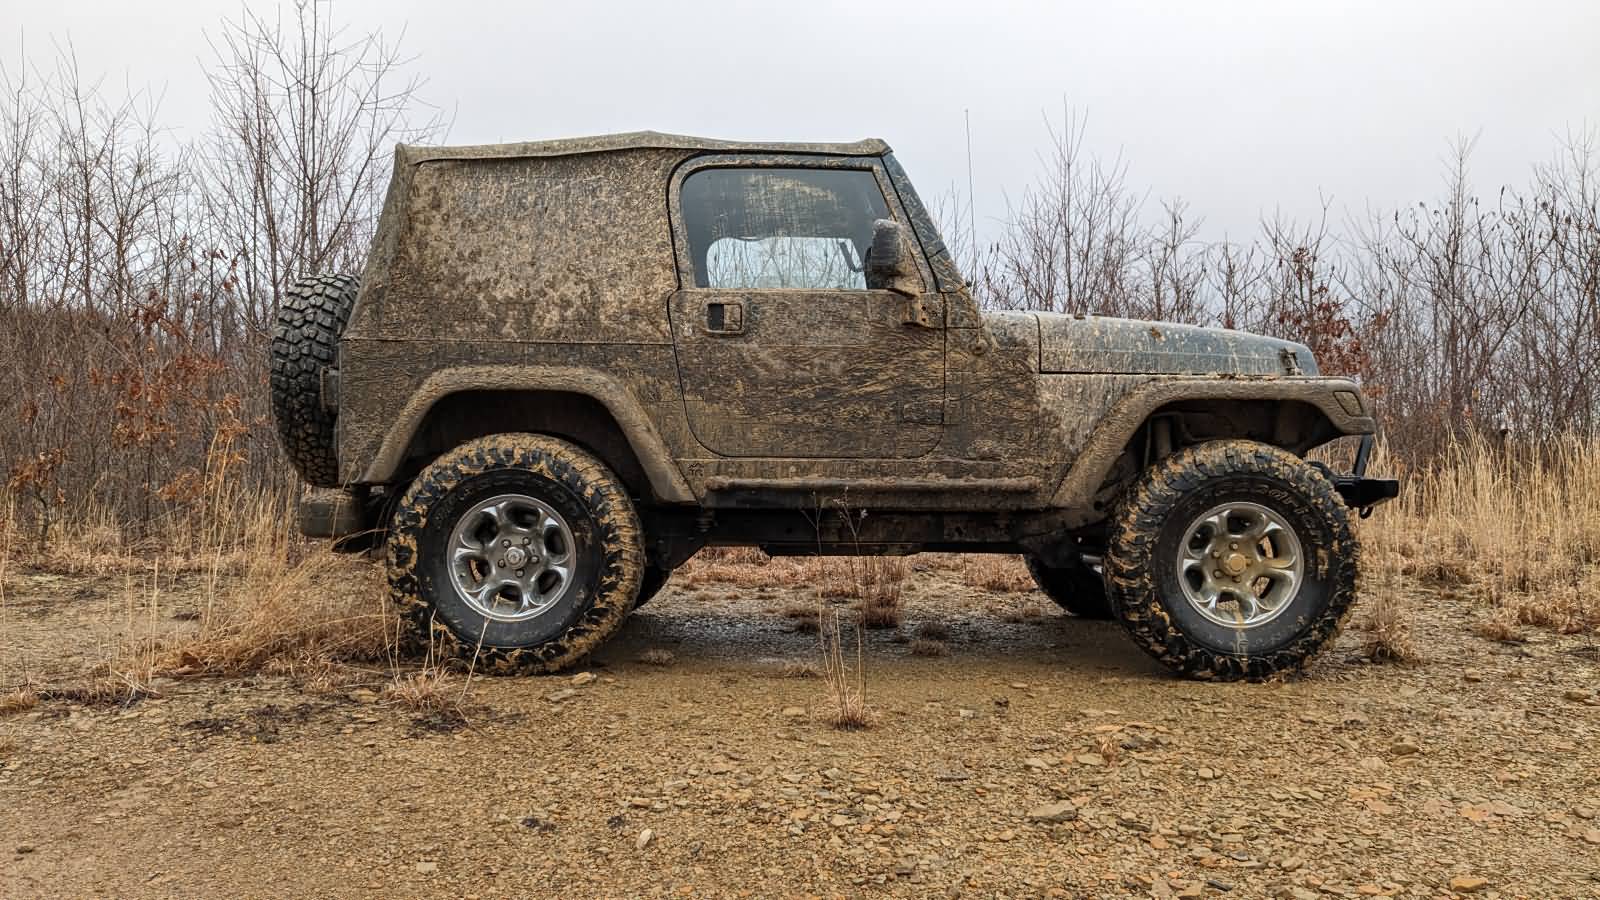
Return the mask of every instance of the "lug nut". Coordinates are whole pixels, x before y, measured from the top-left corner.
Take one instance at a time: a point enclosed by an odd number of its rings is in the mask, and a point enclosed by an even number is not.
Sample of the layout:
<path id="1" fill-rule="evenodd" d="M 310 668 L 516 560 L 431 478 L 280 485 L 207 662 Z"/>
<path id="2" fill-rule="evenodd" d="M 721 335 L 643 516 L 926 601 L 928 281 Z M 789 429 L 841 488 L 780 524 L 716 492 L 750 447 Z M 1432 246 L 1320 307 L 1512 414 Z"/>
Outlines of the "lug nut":
<path id="1" fill-rule="evenodd" d="M 503 567 L 507 564 L 504 559 L 499 559 L 497 562 L 497 566 Z"/>
<path id="2" fill-rule="evenodd" d="M 1237 550 L 1239 546 L 1237 542 L 1230 542 L 1230 550 Z"/>
<path id="3" fill-rule="evenodd" d="M 1211 553 L 1212 558 L 1216 559 L 1220 559 L 1220 551 L 1213 550 Z"/>
<path id="4" fill-rule="evenodd" d="M 508 540 L 502 540 L 502 547 L 510 547 L 512 543 Z"/>
<path id="5" fill-rule="evenodd" d="M 514 573 L 518 578 L 524 577 L 524 570 L 519 569 Z"/>
<path id="6" fill-rule="evenodd" d="M 1241 580 L 1241 576 L 1235 575 L 1232 580 L 1236 583 L 1240 583 L 1242 579 Z"/>
<path id="7" fill-rule="evenodd" d="M 522 538 L 522 544 L 525 546 L 531 544 L 531 539 L 526 536 Z"/>
<path id="8" fill-rule="evenodd" d="M 1220 569 L 1214 570 L 1214 577 L 1220 578 L 1223 577 L 1223 573 Z"/>

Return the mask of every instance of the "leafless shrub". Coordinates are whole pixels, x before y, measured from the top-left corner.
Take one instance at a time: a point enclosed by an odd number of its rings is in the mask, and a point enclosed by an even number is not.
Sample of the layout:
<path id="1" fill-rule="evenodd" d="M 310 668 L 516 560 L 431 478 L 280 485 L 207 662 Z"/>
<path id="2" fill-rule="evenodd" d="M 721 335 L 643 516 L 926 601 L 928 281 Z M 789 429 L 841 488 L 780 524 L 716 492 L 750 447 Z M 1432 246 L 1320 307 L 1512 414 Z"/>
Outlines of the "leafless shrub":
<path id="1" fill-rule="evenodd" d="M 34 554 L 45 557 L 59 524 L 109 521 L 126 544 L 201 522 L 197 506 L 221 507 L 204 492 L 219 441 L 249 490 L 279 494 L 289 487 L 267 413 L 262 344 L 284 284 L 307 271 L 359 267 L 381 199 L 392 145 L 436 131 L 432 117 L 414 125 L 416 80 L 403 77 L 404 60 L 380 34 L 350 36 L 328 22 L 328 3 L 302 1 L 279 22 L 247 14 L 216 32 L 212 65 L 213 130 L 192 144 L 178 144 L 161 127 L 159 106 L 144 92 L 117 96 L 82 74 L 69 49 L 52 60 L 25 60 L 0 70 L 0 367 L 0 486 L 30 530 Z"/>
<path id="2" fill-rule="evenodd" d="M 947 641 L 950 637 L 949 628 L 943 623 L 935 621 L 921 623 L 915 632 L 917 638 L 933 641 Z"/>
<path id="3" fill-rule="evenodd" d="M 925 638 L 917 638 L 912 641 L 908 647 L 908 651 L 912 656 L 925 657 L 942 657 L 948 655 L 949 650 L 947 644 L 942 641 Z"/>
<path id="4" fill-rule="evenodd" d="M 1142 194 L 1129 187 L 1129 163 L 1120 157 L 1101 159 L 1088 150 L 1086 117 L 1065 109 L 1058 122 L 1046 122 L 1046 148 L 1036 182 L 1011 207 L 1006 227 L 997 240 L 964 262 L 973 288 L 987 306 L 1167 319 L 1259 331 L 1303 341 L 1311 346 L 1324 373 L 1360 374 L 1379 403 L 1392 448 L 1413 464 L 1430 459 L 1456 437 L 1512 434 L 1544 441 L 1570 431 L 1589 436 L 1600 424 L 1600 377 L 1589 363 L 1600 351 L 1600 129 L 1568 135 L 1550 162 L 1534 167 L 1527 186 L 1506 186 L 1484 197 L 1475 192 L 1469 177 L 1470 141 L 1457 141 L 1446 167 L 1446 194 L 1440 201 L 1375 213 L 1346 235 L 1330 233 L 1326 215 L 1309 223 L 1270 218 L 1252 241 L 1207 243 L 1194 240 L 1196 221 L 1179 199 L 1151 203 L 1160 213 L 1149 217 Z M 957 202 L 945 205 L 957 226 L 970 211 Z"/>

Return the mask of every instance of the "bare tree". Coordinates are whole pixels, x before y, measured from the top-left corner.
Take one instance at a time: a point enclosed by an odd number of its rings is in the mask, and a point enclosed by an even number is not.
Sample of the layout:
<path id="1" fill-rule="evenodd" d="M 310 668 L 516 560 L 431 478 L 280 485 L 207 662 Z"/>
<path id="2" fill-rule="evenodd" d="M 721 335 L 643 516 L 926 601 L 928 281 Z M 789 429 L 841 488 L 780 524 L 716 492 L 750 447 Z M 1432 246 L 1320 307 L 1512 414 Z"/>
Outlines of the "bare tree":
<path id="1" fill-rule="evenodd" d="M 990 253 L 979 279 L 981 293 L 990 305 L 1046 311 L 1123 313 L 1136 305 L 1130 278 L 1141 251 L 1138 224 L 1142 200 L 1126 187 L 1127 164 L 1119 158 L 1107 163 L 1083 152 L 1087 118 L 1064 107 L 1060 124 L 1045 120 L 1049 148 L 1041 158 L 1042 176 L 1009 210 L 1006 230 Z"/>
<path id="2" fill-rule="evenodd" d="M 401 56 L 377 33 L 347 40 L 326 22 L 326 3 L 297 5 L 287 29 L 251 16 L 223 25 L 212 82 L 217 128 L 198 148 L 185 147 L 160 130 L 160 106 L 143 93 L 113 96 L 82 75 L 70 45 L 57 50 L 49 65 L 0 69 L 0 423 L 0 481 L 33 519 L 42 542 L 59 516 L 92 512 L 141 524 L 182 511 L 219 457 L 261 486 L 283 482 L 264 397 L 264 335 L 283 285 L 301 271 L 359 268 L 381 200 L 393 141 L 433 134 L 436 115 L 409 126 L 416 80 L 400 78 Z"/>
<path id="3" fill-rule="evenodd" d="M 394 143 L 427 139 L 443 130 L 437 114 L 415 121 L 421 78 L 404 73 L 406 58 L 379 31 L 353 37 L 329 21 L 327 0 L 297 0 L 287 25 L 279 12 L 271 21 L 247 9 L 236 20 L 226 21 L 211 42 L 216 61 L 207 75 L 211 85 L 214 128 L 203 153 L 210 201 L 221 244 L 238 255 L 248 327 L 265 328 L 290 280 L 309 272 L 353 269 L 364 257 L 379 213 Z"/>

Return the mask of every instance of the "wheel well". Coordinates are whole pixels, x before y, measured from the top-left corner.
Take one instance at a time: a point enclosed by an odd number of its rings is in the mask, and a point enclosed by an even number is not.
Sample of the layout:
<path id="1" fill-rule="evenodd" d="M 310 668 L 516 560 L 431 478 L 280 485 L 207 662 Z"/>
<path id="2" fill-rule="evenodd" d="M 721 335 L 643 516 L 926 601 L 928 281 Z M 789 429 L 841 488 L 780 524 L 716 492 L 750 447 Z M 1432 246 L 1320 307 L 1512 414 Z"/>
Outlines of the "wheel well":
<path id="1" fill-rule="evenodd" d="M 1300 455 L 1342 434 L 1323 412 L 1314 405 L 1298 400 L 1260 399 L 1180 400 L 1160 407 L 1149 414 L 1130 437 L 1123 450 L 1110 467 L 1093 497 L 1096 510 L 1107 510 L 1123 487 L 1152 463 L 1184 447 L 1219 439 L 1243 439 L 1264 442 Z"/>
<path id="2" fill-rule="evenodd" d="M 1215 439 L 1246 439 L 1270 444 L 1300 455 L 1339 436 L 1340 432 L 1322 411 L 1312 404 L 1296 400 L 1260 399 L 1177 400 L 1151 413 L 1130 440 L 1128 449 L 1141 451 L 1137 458 L 1151 461 L 1172 450 Z M 1165 436 L 1161 434 L 1163 421 L 1171 432 Z"/>
<path id="3" fill-rule="evenodd" d="M 396 480 L 410 480 L 437 456 L 469 440 L 493 434 L 512 432 L 540 433 L 562 438 L 589 451 L 607 465 L 636 497 L 651 497 L 651 484 L 628 439 L 610 411 L 596 399 L 576 392 L 525 390 L 467 390 L 446 395 L 432 406 L 412 437 Z"/>

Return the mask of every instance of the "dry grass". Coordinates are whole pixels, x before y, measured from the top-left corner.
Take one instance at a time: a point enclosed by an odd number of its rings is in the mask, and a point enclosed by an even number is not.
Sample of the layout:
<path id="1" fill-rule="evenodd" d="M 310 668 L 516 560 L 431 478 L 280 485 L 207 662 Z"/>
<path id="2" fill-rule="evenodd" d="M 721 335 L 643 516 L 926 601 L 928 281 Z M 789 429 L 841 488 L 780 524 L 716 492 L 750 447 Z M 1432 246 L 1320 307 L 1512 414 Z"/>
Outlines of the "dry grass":
<path id="1" fill-rule="evenodd" d="M 287 674 L 313 670 L 329 662 L 375 662 L 391 656 L 398 622 L 370 565 L 319 548 L 297 560 L 281 556 L 259 558 L 233 581 L 220 586 L 202 611 L 196 631 L 161 643 L 155 650 L 154 667 L 158 673 L 176 675 L 239 675 L 267 670 Z"/>
<path id="2" fill-rule="evenodd" d="M 329 689 L 350 678 L 352 665 L 393 659 L 398 622 L 372 566 L 297 537 L 288 497 L 241 489 L 230 468 L 238 457 L 226 444 L 214 447 L 206 474 L 184 516 L 167 521 L 138 541 L 132 541 L 104 515 L 92 513 L 80 519 L 58 522 L 50 545 L 30 559 L 32 568 L 79 573 L 121 572 L 123 587 L 114 603 L 122 606 L 121 636 L 101 649 L 99 662 L 79 681 L 40 688 L 40 697 L 94 703 L 128 703 L 152 693 L 158 677 L 268 673 L 294 677 L 313 689 Z M 0 523 L 0 592 L 10 563 L 14 516 Z M 180 581 L 187 606 L 199 595 L 199 609 L 174 618 L 170 596 Z M 27 682 L 30 673 L 0 672 L 6 683 Z M 171 622 L 180 619 L 196 623 L 174 633 Z M 0 593 L 0 625 L 4 615 L 4 594 Z M 370 665 L 358 677 L 371 679 Z"/>
<path id="3" fill-rule="evenodd" d="M 1403 601 L 1390 592 L 1369 598 L 1363 605 L 1364 613 L 1356 627 L 1364 634 L 1361 655 L 1372 662 L 1412 664 L 1423 661 L 1424 657 L 1412 635 L 1409 612 L 1403 607 Z"/>
<path id="4" fill-rule="evenodd" d="M 770 557 L 753 548 L 706 548 L 682 567 L 684 586 L 719 584 L 749 589 L 782 589 L 808 592 L 819 598 L 853 600 L 862 625 L 873 628 L 897 628 L 902 620 L 903 586 L 911 571 L 904 557 L 862 556 L 840 557 L 803 556 L 791 557 Z M 798 598 L 784 606 L 779 614 L 796 622 L 796 629 L 805 634 L 816 630 L 817 608 Z"/>
<path id="5" fill-rule="evenodd" d="M 1404 596 L 1405 584 L 1417 581 L 1440 583 L 1490 608 L 1506 624 L 1547 627 L 1565 633 L 1600 631 L 1600 440 L 1570 437 L 1538 447 L 1496 446 L 1477 439 L 1454 445 L 1438 464 L 1424 471 L 1404 474 L 1404 494 L 1361 525 L 1368 568 L 1389 573 L 1382 583 L 1368 585 L 1367 597 Z"/>
<path id="6" fill-rule="evenodd" d="M 0 716 L 5 716 L 27 711 L 38 705 L 40 698 L 38 691 L 29 684 L 0 695 Z"/>
<path id="7" fill-rule="evenodd" d="M 862 626 L 869 628 L 895 628 L 901 625 L 903 584 L 908 572 L 904 557 L 851 557 L 850 561 L 853 595 L 859 599 L 856 605 Z"/>
<path id="8" fill-rule="evenodd" d="M 792 620 L 816 619 L 820 613 L 818 605 L 795 602 L 785 605 L 780 611 L 780 615 L 784 618 Z"/>
<path id="9" fill-rule="evenodd" d="M 1001 621 L 1010 624 L 1022 624 L 1045 616 L 1045 610 L 1041 605 L 1032 600 L 1026 600 L 1019 604 L 1003 601 L 992 603 L 988 608 L 991 614 Z"/>
<path id="10" fill-rule="evenodd" d="M 81 683 L 41 685 L 12 653 L 2 653 L 0 711 L 18 711 L 44 699 L 126 704 L 153 691 L 160 677 L 265 673 L 293 676 L 309 689 L 337 689 L 356 676 L 370 683 L 374 662 L 391 664 L 386 700 L 435 713 L 461 703 L 452 677 L 435 667 L 401 671 L 394 663 L 396 621 L 372 566 L 293 537 L 287 498 L 232 489 L 225 460 L 217 465 L 187 517 L 137 542 L 101 514 L 58 523 L 44 556 L 22 546 L 14 497 L 0 497 L 0 634 L 6 627 L 8 578 L 17 567 L 91 573 L 122 572 L 126 640 L 103 650 L 101 665 Z M 1463 442 L 1430 470 L 1404 474 L 1404 495 L 1358 526 L 1364 545 L 1362 598 L 1356 620 L 1366 656 L 1376 661 L 1411 662 L 1422 659 L 1409 619 L 1418 587 L 1478 606 L 1476 633 L 1494 641 L 1519 642 L 1531 626 L 1571 633 L 1600 631 L 1600 441 L 1571 438 L 1536 449 Z M 714 584 L 791 593 L 780 612 L 804 632 L 821 631 L 825 666 L 798 668 L 793 677 L 824 676 L 841 728 L 867 714 L 860 668 L 848 669 L 838 639 L 838 615 L 827 599 L 853 599 L 861 627 L 900 626 L 905 585 L 913 571 L 949 573 L 984 591 L 1011 595 L 992 610 L 1007 621 L 1024 621 L 1044 614 L 1032 597 L 1033 583 L 1020 557 L 928 555 L 912 567 L 903 557 L 771 557 L 751 548 L 705 550 L 683 568 L 685 586 Z M 193 625 L 172 634 L 170 590 L 179 573 L 191 590 L 198 574 L 203 599 Z M 938 622 L 919 626 L 910 653 L 942 656 L 950 633 Z M 671 651 L 646 651 L 641 662 L 670 665 Z M 1390 465 L 1379 451 L 1375 472 Z"/>
<path id="11" fill-rule="evenodd" d="M 751 589 L 769 588 L 811 592 L 822 598 L 855 600 L 863 622 L 869 627 L 896 627 L 900 622 L 903 584 L 911 571 L 903 557 L 860 556 L 856 557 L 789 556 L 771 557 L 754 548 L 706 548 L 685 564 L 680 573 L 686 587 L 715 584 Z M 800 622 L 815 617 L 815 609 L 797 600 L 784 607 L 782 615 Z"/>
<path id="12" fill-rule="evenodd" d="M 205 470 L 197 474 L 184 502 L 164 502 L 150 522 L 139 528 L 119 519 L 116 509 L 96 505 L 61 515 L 51 526 L 49 541 L 42 550 L 33 546 L 26 559 L 29 568 L 56 573 L 97 575 L 152 571 L 157 567 L 170 574 L 201 573 L 216 580 L 250 568 L 263 548 L 283 549 L 300 539 L 290 537 L 296 498 L 286 492 L 249 488 L 237 471 L 241 459 L 232 432 L 219 432 L 206 456 Z M 5 491 L 5 520 L 0 526 L 7 545 L 22 528 L 14 492 Z"/>
<path id="13" fill-rule="evenodd" d="M 1523 643 L 1528 639 L 1520 627 L 1515 614 L 1512 610 L 1502 607 L 1492 611 L 1487 618 L 1481 620 L 1475 624 L 1474 631 L 1480 636 L 1493 641 L 1504 643 Z"/>
<path id="14" fill-rule="evenodd" d="M 962 580 L 974 587 L 997 593 L 1022 593 L 1035 590 L 1036 586 L 1021 557 L 1013 555 L 980 554 L 960 556 L 960 569 Z"/>
<path id="15" fill-rule="evenodd" d="M 823 617 L 821 632 L 821 653 L 823 664 L 823 675 L 829 707 L 824 719 L 834 727 L 843 730 L 857 730 L 871 727 L 875 718 L 867 705 L 864 672 L 863 637 L 858 627 L 856 631 L 854 667 L 849 665 L 842 645 L 840 619 L 837 611 L 829 610 Z"/>
<path id="16" fill-rule="evenodd" d="M 701 550 L 674 573 L 674 580 L 686 587 L 695 587 L 709 584 L 723 584 L 748 588 L 801 586 L 810 582 L 793 562 L 795 558 L 773 558 L 752 547 L 710 547 Z"/>
<path id="17" fill-rule="evenodd" d="M 472 681 L 470 672 L 463 677 L 450 674 L 444 667 L 430 663 L 419 670 L 395 673 L 381 693 L 381 698 L 384 703 L 431 717 L 439 722 L 460 725 L 467 724 L 467 693 Z"/>
<path id="18" fill-rule="evenodd" d="M 1114 732 L 1100 735 L 1096 740 L 1096 750 L 1110 767 L 1116 767 L 1120 761 L 1123 751 L 1122 744 L 1122 737 L 1117 733 Z"/>

